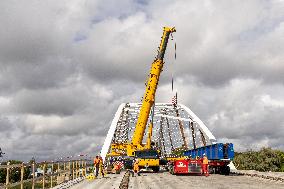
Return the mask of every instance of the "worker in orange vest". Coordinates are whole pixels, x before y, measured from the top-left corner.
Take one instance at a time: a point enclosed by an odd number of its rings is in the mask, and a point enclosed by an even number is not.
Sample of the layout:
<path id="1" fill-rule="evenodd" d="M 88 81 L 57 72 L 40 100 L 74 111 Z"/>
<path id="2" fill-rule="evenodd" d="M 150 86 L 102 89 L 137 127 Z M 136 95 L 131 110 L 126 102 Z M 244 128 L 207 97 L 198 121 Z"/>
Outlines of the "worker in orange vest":
<path id="1" fill-rule="evenodd" d="M 138 176 L 140 176 L 139 169 L 139 161 L 137 158 L 134 162 L 133 167 L 133 171 L 135 174 L 136 172 Z M 133 175 L 134 177 L 134 174 Z"/>
<path id="2" fill-rule="evenodd" d="M 102 157 L 100 155 L 99 160 L 99 167 L 101 175 L 104 177 L 104 166 Z"/>
<path id="3" fill-rule="evenodd" d="M 117 164 L 113 164 L 113 172 L 115 173 L 119 170 L 119 166 Z"/>
<path id="4" fill-rule="evenodd" d="M 205 153 L 203 155 L 202 166 L 203 174 L 205 174 L 205 176 L 209 176 L 208 165 L 209 164 L 208 159 Z"/>
<path id="5" fill-rule="evenodd" d="M 98 177 L 99 169 L 100 161 L 99 156 L 96 156 L 96 158 L 94 158 L 94 167 L 96 170 L 95 176 Z"/>
<path id="6" fill-rule="evenodd" d="M 118 174 L 120 173 L 121 166 L 118 162 L 114 162 L 113 167 L 113 168 L 112 172 Z"/>

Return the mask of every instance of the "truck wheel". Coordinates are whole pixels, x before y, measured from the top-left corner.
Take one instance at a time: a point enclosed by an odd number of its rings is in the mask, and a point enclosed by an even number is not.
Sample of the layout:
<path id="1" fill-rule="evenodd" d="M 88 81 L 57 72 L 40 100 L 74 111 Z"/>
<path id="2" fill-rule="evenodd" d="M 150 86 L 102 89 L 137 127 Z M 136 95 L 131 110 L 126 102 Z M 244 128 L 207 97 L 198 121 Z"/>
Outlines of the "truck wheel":
<path id="1" fill-rule="evenodd" d="M 169 173 L 173 175 L 174 175 L 174 168 L 171 164 L 168 169 L 169 169 Z"/>
<path id="2" fill-rule="evenodd" d="M 156 173 L 159 172 L 160 168 L 159 166 L 155 166 L 153 168 L 152 166 L 152 170 Z"/>
<path id="3" fill-rule="evenodd" d="M 215 167 L 209 166 L 209 173 L 211 174 L 215 174 L 216 172 Z"/>
<path id="4" fill-rule="evenodd" d="M 225 166 L 224 169 L 224 175 L 229 175 L 230 173 L 230 167 L 229 166 Z"/>
<path id="5" fill-rule="evenodd" d="M 215 167 L 215 174 L 222 174 L 222 167 L 218 166 L 219 167 Z"/>
<path id="6" fill-rule="evenodd" d="M 221 166 L 220 173 L 220 174 L 225 175 L 229 175 L 230 173 L 230 167 L 228 166 L 223 166 L 222 168 Z"/>

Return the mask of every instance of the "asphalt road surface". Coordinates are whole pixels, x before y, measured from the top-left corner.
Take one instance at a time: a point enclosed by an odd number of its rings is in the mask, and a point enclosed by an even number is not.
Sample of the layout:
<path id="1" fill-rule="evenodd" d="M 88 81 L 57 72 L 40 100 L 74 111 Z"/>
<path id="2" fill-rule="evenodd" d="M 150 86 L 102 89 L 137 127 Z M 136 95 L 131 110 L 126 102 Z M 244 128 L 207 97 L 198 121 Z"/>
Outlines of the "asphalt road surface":
<path id="1" fill-rule="evenodd" d="M 129 189 L 191 189 L 189 188 L 198 189 L 284 189 L 284 182 L 271 180 L 260 178 L 247 176 L 235 175 L 226 176 L 222 175 L 210 175 L 209 177 L 201 176 L 180 176 L 172 175 L 167 172 L 163 172 L 161 173 L 143 173 L 139 176 L 130 177 L 129 185 Z M 118 189 L 124 174 L 124 171 L 120 174 L 111 174 L 104 178 L 100 177 L 96 179 L 90 181 L 86 180 L 70 188 L 73 189 Z"/>

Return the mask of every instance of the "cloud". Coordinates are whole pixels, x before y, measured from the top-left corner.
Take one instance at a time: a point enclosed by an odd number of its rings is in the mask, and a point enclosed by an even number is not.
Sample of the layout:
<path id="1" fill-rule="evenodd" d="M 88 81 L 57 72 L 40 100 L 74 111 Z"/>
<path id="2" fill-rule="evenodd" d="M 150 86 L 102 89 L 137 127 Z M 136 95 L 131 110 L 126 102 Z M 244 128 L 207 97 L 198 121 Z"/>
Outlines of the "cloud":
<path id="1" fill-rule="evenodd" d="M 61 90 L 56 89 L 48 90 L 41 90 L 33 91 L 35 90 L 30 91 L 24 90 L 18 93 L 14 98 L 13 105 L 15 110 L 20 113 L 26 113 L 44 115 L 48 115 L 52 114 L 62 116 L 70 116 L 76 113 L 82 111 L 86 107 L 88 103 L 87 99 L 89 98 L 88 94 L 83 95 L 84 89 L 80 90 L 75 88 L 61 88 Z"/>
<path id="2" fill-rule="evenodd" d="M 282 137 L 284 133 L 283 127 L 284 123 L 281 116 L 284 111 L 283 101 L 284 102 L 283 97 L 273 94 L 268 95 L 269 91 L 273 91 L 279 87 L 283 89 L 283 86 L 276 86 L 266 85 L 256 80 L 233 79 L 226 87 L 217 89 L 209 90 L 199 89 L 197 100 L 195 97 L 189 101 L 196 101 L 197 106 L 197 112 L 207 112 L 200 115 L 204 118 L 202 119 L 220 141 L 225 138 L 227 142 L 231 140 L 239 140 L 236 144 L 236 150 L 259 147 L 258 143 L 262 143 L 263 140 L 268 140 L 268 143 L 264 146 L 269 146 L 270 139 L 278 139 L 278 143 L 274 143 L 273 147 L 281 148 L 283 141 Z"/>
<path id="3" fill-rule="evenodd" d="M 176 26 L 177 32 L 169 43 L 165 58 L 165 63 L 157 93 L 157 101 L 169 102 L 172 96 L 170 83 L 172 74 L 175 78 L 175 87 L 178 91 L 179 101 L 188 106 L 204 121 L 220 141 L 233 141 L 237 149 L 256 148 L 265 145 L 284 150 L 283 141 L 283 100 L 284 91 L 283 87 L 284 13 L 284 1 L 264 1 L 260 0 L 244 1 L 222 1 L 214 2 L 206 0 L 198 1 L 130 1 L 104 1 L 74 0 L 41 2 L 37 1 L 21 2 L 11 0 L 0 2 L 0 114 L 0 143 L 8 158 L 28 159 L 34 156 L 42 159 L 79 153 L 97 154 L 117 108 L 121 102 L 139 102 L 143 95 L 146 79 L 160 41 L 162 25 Z M 177 45 L 177 60 L 174 60 L 174 41 Z"/>

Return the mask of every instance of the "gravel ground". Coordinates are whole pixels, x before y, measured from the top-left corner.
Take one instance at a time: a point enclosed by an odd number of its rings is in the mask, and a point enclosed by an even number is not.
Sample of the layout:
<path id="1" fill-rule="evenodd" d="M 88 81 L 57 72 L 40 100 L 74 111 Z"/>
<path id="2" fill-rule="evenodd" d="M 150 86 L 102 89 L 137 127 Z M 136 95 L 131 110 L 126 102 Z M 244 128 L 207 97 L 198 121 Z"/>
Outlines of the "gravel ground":
<path id="1" fill-rule="evenodd" d="M 265 179 L 246 176 L 230 175 L 231 176 L 218 175 L 218 174 L 207 177 L 201 176 L 178 176 L 172 175 L 166 172 L 162 173 L 155 174 L 151 173 L 144 173 L 140 176 L 130 177 L 129 189 L 179 189 L 179 188 L 183 189 L 188 188 L 205 189 L 226 189 L 230 188 L 231 189 L 284 189 L 284 183 L 279 181 L 274 181 Z"/>
<path id="2" fill-rule="evenodd" d="M 260 172 L 253 170 L 239 170 L 235 172 L 237 172 L 247 174 L 254 174 L 266 176 L 276 177 L 284 179 L 284 172 Z"/>

